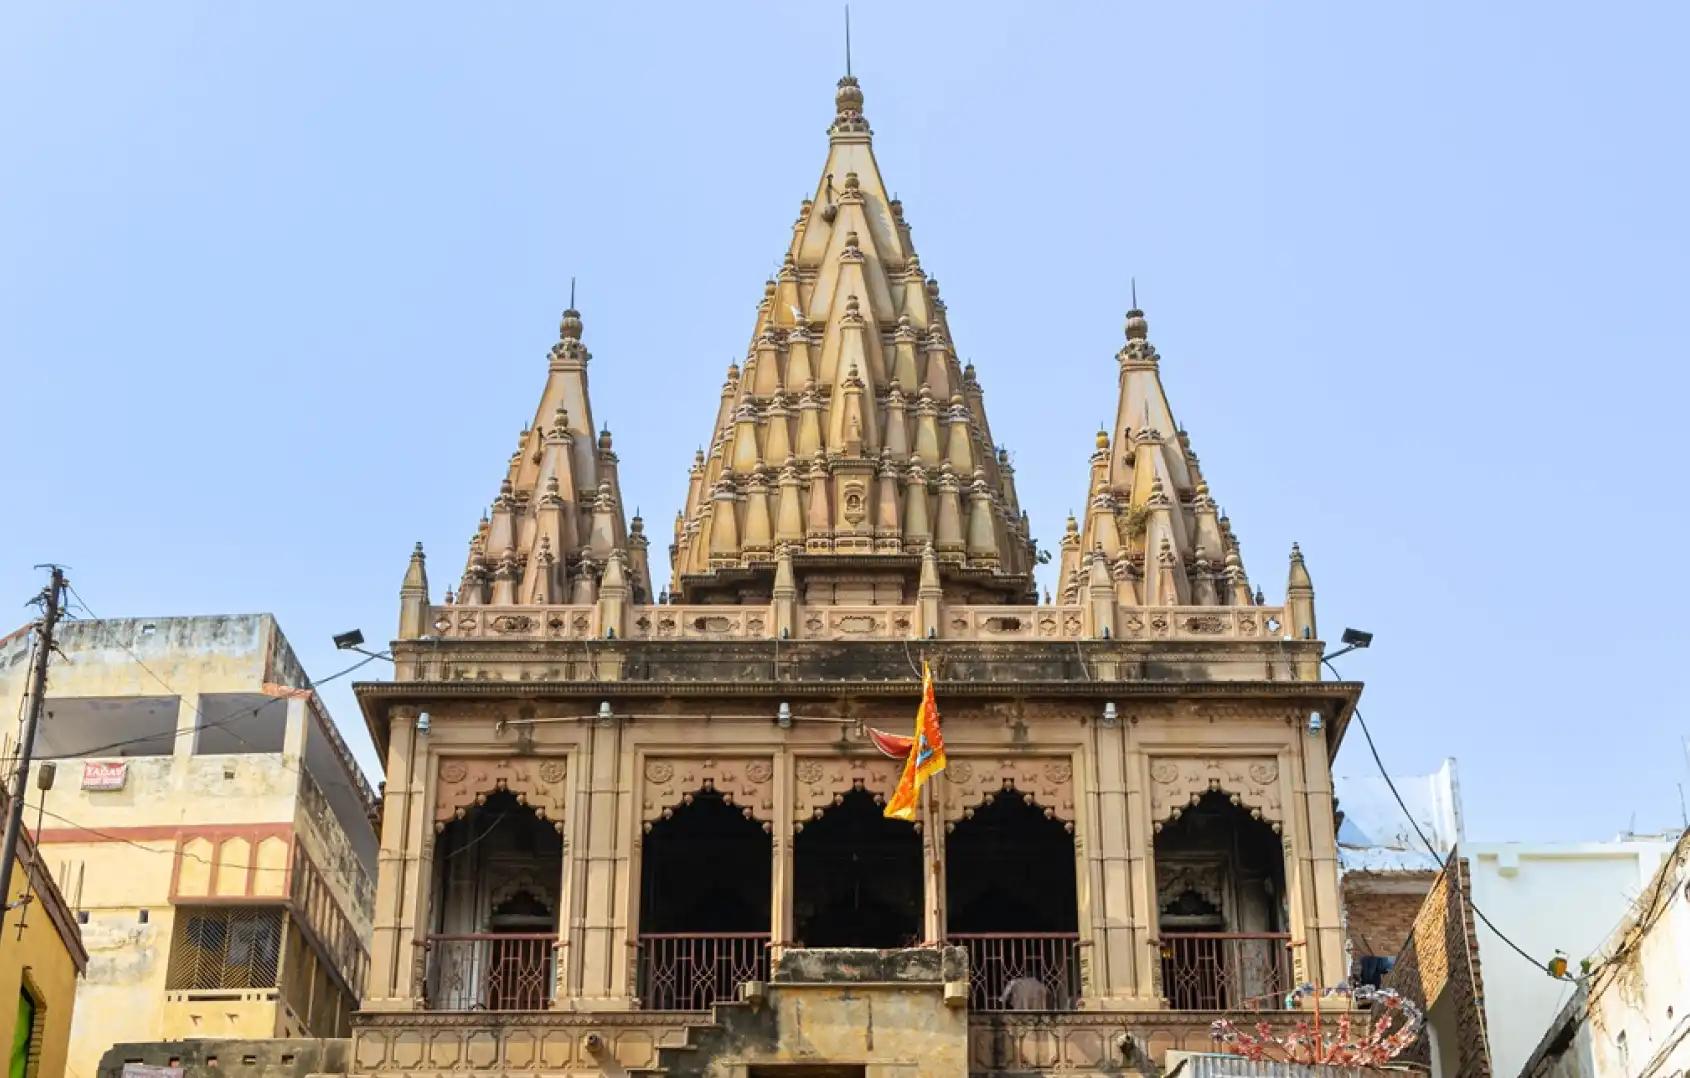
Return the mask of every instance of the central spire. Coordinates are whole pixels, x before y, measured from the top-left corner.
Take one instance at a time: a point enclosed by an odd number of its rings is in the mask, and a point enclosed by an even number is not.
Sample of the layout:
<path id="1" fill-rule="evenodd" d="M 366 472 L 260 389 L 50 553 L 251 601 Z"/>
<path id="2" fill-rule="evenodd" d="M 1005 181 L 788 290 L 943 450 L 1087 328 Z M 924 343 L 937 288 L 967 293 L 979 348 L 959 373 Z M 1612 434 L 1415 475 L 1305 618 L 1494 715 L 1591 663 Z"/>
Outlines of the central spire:
<path id="1" fill-rule="evenodd" d="M 682 601 L 766 603 L 776 583 L 775 563 L 787 554 L 806 603 L 894 604 L 914 602 L 924 556 L 932 556 L 948 599 L 981 603 L 1032 602 L 1033 547 L 1016 496 L 1007 453 L 994 447 L 974 367 L 958 362 L 937 281 L 925 275 L 899 201 L 889 196 L 875 159 L 860 85 L 849 72 L 838 81 L 828 154 L 813 197 L 803 201 L 781 269 L 765 283 L 744 365 L 730 362 L 709 441 L 694 460 L 685 510 L 676 521 L 672 589 Z"/>

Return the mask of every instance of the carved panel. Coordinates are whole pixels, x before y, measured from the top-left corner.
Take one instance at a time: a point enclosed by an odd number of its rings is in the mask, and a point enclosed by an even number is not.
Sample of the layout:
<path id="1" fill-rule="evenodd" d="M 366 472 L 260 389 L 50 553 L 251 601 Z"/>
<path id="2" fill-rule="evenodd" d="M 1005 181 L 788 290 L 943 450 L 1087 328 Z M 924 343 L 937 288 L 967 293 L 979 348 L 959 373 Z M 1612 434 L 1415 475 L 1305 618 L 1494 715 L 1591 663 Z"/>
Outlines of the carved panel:
<path id="1" fill-rule="evenodd" d="M 827 808 L 839 803 L 845 794 L 859 787 L 875 795 L 876 803 L 881 803 L 896 789 L 903 762 L 881 756 L 851 756 L 853 757 L 801 758 L 796 762 L 793 810 L 796 830 L 801 830 L 806 821 L 820 818 Z"/>
<path id="2" fill-rule="evenodd" d="M 1005 790 L 1015 790 L 1048 816 L 1061 820 L 1071 832 L 1075 815 L 1072 758 L 1066 756 L 963 757 L 952 756 L 940 781 L 947 829 Z"/>
<path id="3" fill-rule="evenodd" d="M 563 824 L 566 795 L 566 760 L 562 757 L 525 757 L 483 757 L 444 758 L 439 761 L 434 803 L 435 831 L 442 830 L 450 820 L 463 818 L 471 807 L 484 803 L 489 795 L 506 790 L 561 832 Z"/>
<path id="4" fill-rule="evenodd" d="M 1225 793 L 1232 803 L 1247 810 L 1253 818 L 1270 822 L 1278 833 L 1284 820 L 1277 759 L 1269 757 L 1158 757 L 1150 762 L 1152 819 L 1158 832 L 1166 822 L 1178 818 L 1187 807 L 1194 806 L 1209 792 Z"/>
<path id="5" fill-rule="evenodd" d="M 689 803 L 698 792 L 711 791 L 721 794 L 726 803 L 740 808 L 746 817 L 762 823 L 767 831 L 773 816 L 773 763 L 768 757 L 650 757 L 645 761 L 642 789 L 642 818 L 647 832 L 656 820 L 668 818 L 678 808 Z"/>

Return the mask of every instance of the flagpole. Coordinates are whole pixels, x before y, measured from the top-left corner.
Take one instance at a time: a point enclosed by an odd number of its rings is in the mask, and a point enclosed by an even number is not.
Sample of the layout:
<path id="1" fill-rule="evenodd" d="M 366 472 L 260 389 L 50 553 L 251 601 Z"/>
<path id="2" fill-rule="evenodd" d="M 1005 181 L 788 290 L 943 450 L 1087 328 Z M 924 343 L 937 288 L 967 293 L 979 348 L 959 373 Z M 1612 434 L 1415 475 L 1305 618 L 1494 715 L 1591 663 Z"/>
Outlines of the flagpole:
<path id="1" fill-rule="evenodd" d="M 943 888 L 945 883 L 940 844 L 940 829 L 943 825 L 935 798 L 935 787 L 942 775 L 936 774 L 923 784 L 924 854 L 927 862 L 926 883 L 927 894 L 924 913 L 924 930 L 929 946 L 942 946 L 944 933 L 943 914 Z"/>

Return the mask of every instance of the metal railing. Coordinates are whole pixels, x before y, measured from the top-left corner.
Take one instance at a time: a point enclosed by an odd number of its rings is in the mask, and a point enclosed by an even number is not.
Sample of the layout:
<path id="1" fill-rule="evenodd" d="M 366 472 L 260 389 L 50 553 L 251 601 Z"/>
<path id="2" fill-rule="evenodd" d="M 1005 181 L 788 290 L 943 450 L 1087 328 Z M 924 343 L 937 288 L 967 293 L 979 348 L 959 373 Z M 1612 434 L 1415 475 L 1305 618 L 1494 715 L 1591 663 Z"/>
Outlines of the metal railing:
<path id="1" fill-rule="evenodd" d="M 428 1009 L 447 1011 L 528 1011 L 549 1009 L 556 973 L 557 933 L 472 933 L 468 934 L 434 934 L 427 937 L 428 959 L 426 998 Z"/>
<path id="2" fill-rule="evenodd" d="M 768 933 L 721 933 L 699 934 L 663 933 L 641 935 L 638 939 L 638 987 L 641 1006 L 647 1010 L 708 1011 L 715 1003 L 735 1000 L 739 984 L 769 978 Z"/>
<path id="3" fill-rule="evenodd" d="M 1284 998 L 1291 989 L 1292 967 L 1288 933 L 1164 933 L 1160 937 L 1163 991 L 1171 1010 L 1284 1010 Z"/>
<path id="4" fill-rule="evenodd" d="M 969 961 L 970 1009 L 983 1011 L 1075 1011 L 1081 994 L 1078 933 L 953 933 L 947 936 L 946 943 L 965 948 Z"/>

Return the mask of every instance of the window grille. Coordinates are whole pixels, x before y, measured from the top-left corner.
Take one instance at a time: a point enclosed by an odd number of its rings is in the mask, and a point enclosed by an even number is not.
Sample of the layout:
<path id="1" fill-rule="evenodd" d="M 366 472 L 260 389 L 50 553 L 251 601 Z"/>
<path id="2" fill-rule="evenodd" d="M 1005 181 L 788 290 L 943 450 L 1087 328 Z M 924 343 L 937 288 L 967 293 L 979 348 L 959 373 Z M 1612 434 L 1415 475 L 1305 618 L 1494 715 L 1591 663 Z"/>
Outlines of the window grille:
<path id="1" fill-rule="evenodd" d="M 166 990 L 220 990 L 276 987 L 283 914 L 279 908 L 253 907 L 178 907 L 172 940 Z"/>

